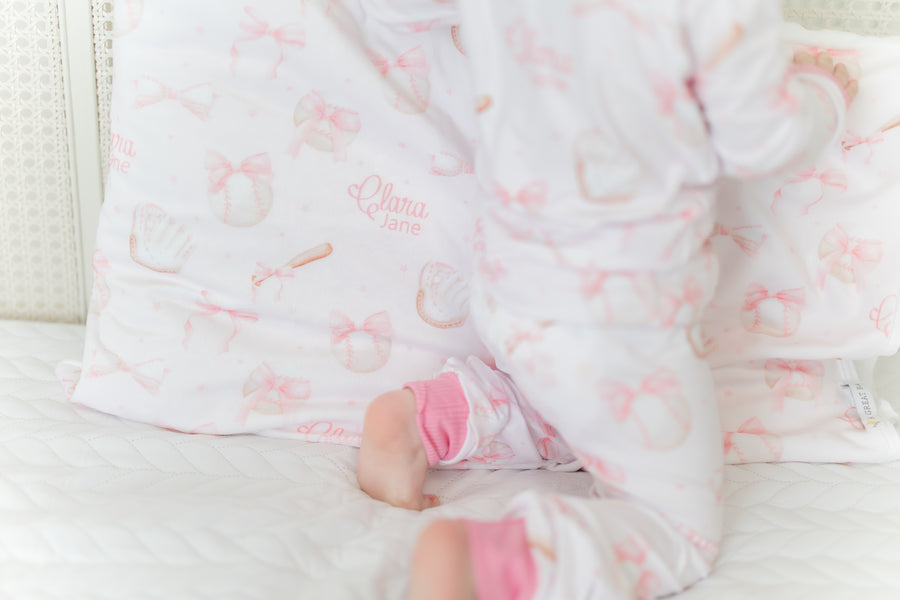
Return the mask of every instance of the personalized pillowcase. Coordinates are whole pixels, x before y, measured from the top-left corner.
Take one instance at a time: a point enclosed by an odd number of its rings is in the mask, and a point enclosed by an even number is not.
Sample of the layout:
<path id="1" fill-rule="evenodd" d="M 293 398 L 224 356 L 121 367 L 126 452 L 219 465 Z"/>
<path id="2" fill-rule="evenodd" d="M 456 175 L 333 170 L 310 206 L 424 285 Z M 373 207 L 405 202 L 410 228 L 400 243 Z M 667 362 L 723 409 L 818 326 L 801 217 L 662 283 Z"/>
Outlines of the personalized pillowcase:
<path id="1" fill-rule="evenodd" d="M 121 0 L 115 4 L 115 62 L 109 180 L 94 257 L 94 285 L 81 373 L 66 373 L 75 403 L 181 431 L 223 434 L 251 432 L 357 444 L 367 401 L 410 380 L 432 377 L 448 356 L 485 355 L 468 319 L 470 247 L 477 190 L 471 162 L 474 109 L 453 6 L 432 2 L 412 3 L 398 14 L 395 3 L 329 0 L 186 3 L 175 0 Z"/>

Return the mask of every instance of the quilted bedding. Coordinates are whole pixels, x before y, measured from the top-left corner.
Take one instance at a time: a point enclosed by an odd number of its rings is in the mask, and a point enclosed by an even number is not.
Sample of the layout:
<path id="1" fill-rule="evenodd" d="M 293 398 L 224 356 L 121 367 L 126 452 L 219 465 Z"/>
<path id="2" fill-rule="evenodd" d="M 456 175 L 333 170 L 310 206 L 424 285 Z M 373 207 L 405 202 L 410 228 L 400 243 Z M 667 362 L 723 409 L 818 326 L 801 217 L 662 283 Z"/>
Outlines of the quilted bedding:
<path id="1" fill-rule="evenodd" d="M 57 360 L 79 357 L 83 342 L 83 326 L 0 321 L 0 598 L 217 598 L 278 599 L 282 598 L 385 599 L 402 597 L 409 549 L 419 529 L 431 518 L 448 516 L 497 517 L 509 497 L 523 489 L 536 487 L 585 494 L 590 482 L 586 473 L 523 472 L 438 472 L 431 477 L 428 491 L 438 494 L 444 506 L 421 514 L 392 508 L 367 498 L 355 484 L 353 448 L 250 436 L 220 437 L 182 434 L 124 420 L 66 403 L 53 371 Z M 881 465 L 758 464 L 726 467 L 726 536 L 721 557 L 711 578 L 679 596 L 685 600 L 742 599 L 897 599 L 900 589 L 900 463 Z"/>

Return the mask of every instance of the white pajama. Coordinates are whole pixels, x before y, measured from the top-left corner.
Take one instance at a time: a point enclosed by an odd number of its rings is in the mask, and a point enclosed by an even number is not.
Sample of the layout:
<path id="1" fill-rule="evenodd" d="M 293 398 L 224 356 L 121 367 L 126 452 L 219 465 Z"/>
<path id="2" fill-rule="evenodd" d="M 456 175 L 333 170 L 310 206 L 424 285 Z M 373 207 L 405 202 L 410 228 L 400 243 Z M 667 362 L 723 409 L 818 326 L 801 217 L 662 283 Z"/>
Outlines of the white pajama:
<path id="1" fill-rule="evenodd" d="M 480 125 L 476 171 L 489 196 L 474 242 L 478 261 L 471 311 L 502 375 L 475 360 L 449 362 L 446 369 L 458 373 L 470 407 L 467 438 L 460 453 L 442 464 L 475 463 L 498 467 L 585 466 L 597 480 L 591 499 L 527 493 L 514 500 L 509 517 L 524 517 L 538 573 L 537 598 L 649 598 L 676 592 L 707 575 L 716 554 L 721 528 L 722 439 L 710 372 L 698 350 L 698 321 L 716 286 L 717 262 L 708 239 L 715 223 L 715 182 L 720 176 L 765 173 L 811 159 L 833 136 L 845 109 L 841 89 L 824 73 L 792 71 L 778 39 L 779 5 L 775 0 L 516 0 L 461 0 L 463 38 L 474 76 Z"/>

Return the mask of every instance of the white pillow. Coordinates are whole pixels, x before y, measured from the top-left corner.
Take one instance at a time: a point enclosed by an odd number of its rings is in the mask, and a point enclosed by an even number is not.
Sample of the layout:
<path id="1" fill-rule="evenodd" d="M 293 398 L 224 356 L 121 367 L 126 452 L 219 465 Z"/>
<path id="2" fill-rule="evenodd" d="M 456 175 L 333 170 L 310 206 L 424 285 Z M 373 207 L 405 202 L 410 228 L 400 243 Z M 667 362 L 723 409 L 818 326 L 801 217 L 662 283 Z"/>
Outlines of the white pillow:
<path id="1" fill-rule="evenodd" d="M 470 155 L 474 114 L 465 58 L 453 38 L 453 6 L 418 2 L 401 12 L 412 21 L 397 23 L 395 3 L 327 0 L 190 3 L 177 0 L 121 1 L 114 8 L 122 28 L 116 41 L 109 184 L 101 217 L 95 261 L 95 284 L 81 377 L 72 400 L 108 412 L 184 431 L 220 433 L 257 432 L 356 443 L 366 401 L 409 380 L 430 377 L 450 355 L 484 354 L 468 320 L 469 237 L 474 217 L 469 200 L 477 195 Z"/>
<path id="2" fill-rule="evenodd" d="M 184 431 L 226 434 L 248 432 L 357 444 L 366 401 L 406 381 L 431 377 L 448 356 L 486 356 L 466 316 L 476 184 L 472 174 L 473 96 L 451 3 L 337 0 L 222 2 L 214 10 L 200 3 L 118 1 L 115 14 L 128 16 L 116 44 L 110 180 L 99 230 L 95 286 L 81 377 L 72 400 L 122 416 Z M 722 283 L 704 329 L 717 383 L 729 462 L 785 460 L 884 460 L 900 456 L 896 433 L 885 405 L 878 426 L 866 430 L 843 383 L 853 383 L 852 369 L 830 358 L 865 359 L 897 351 L 893 311 L 900 287 L 897 221 L 898 173 L 890 165 L 900 154 L 900 128 L 877 132 L 900 114 L 900 85 L 895 75 L 900 43 L 787 26 L 790 41 L 832 48 L 861 70 L 861 94 L 847 120 L 856 136 L 824 158 L 816 172 L 838 169 L 844 174 L 804 180 L 794 174 L 727 186 L 715 242 L 722 256 Z M 852 240 L 876 240 L 845 270 L 841 248 Z"/>
<path id="3" fill-rule="evenodd" d="M 797 25 L 786 25 L 785 37 L 796 46 L 816 54 L 824 50 L 847 65 L 860 82 L 860 93 L 849 112 L 841 146 L 829 149 L 813 168 L 750 182 L 728 182 L 723 188 L 717 235 L 713 239 L 722 263 L 719 290 L 707 314 L 704 329 L 713 366 L 726 444 L 726 457 L 731 463 L 773 460 L 833 461 L 876 461 L 900 457 L 893 410 L 886 402 L 873 396 L 872 405 L 881 412 L 878 419 L 860 418 L 859 393 L 854 400 L 846 385 L 860 383 L 874 395 L 870 364 L 853 363 L 895 353 L 900 342 L 894 323 L 900 284 L 900 238 L 895 231 L 900 218 L 900 171 L 895 167 L 900 153 L 900 87 L 896 65 L 900 63 L 900 41 L 828 31 L 809 32 Z"/>

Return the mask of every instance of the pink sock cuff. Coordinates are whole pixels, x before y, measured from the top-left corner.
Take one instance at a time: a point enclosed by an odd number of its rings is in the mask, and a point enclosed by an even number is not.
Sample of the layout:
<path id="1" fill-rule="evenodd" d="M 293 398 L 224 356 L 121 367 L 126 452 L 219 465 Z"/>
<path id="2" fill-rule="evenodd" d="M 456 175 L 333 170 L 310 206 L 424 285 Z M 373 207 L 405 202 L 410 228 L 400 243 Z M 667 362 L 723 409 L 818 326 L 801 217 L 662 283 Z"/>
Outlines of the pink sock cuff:
<path id="1" fill-rule="evenodd" d="M 417 406 L 417 428 L 426 450 L 429 466 L 458 455 L 466 439 L 469 409 L 463 389 L 456 374 L 448 371 L 434 379 L 408 383 L 403 386 L 415 394 Z"/>
<path id="2" fill-rule="evenodd" d="M 534 597 L 537 587 L 537 575 L 535 563 L 529 547 L 524 518 L 502 520 L 497 522 L 464 521 L 468 537 L 469 550 L 475 577 L 477 599 L 502 598 L 513 600 L 530 600 Z"/>

